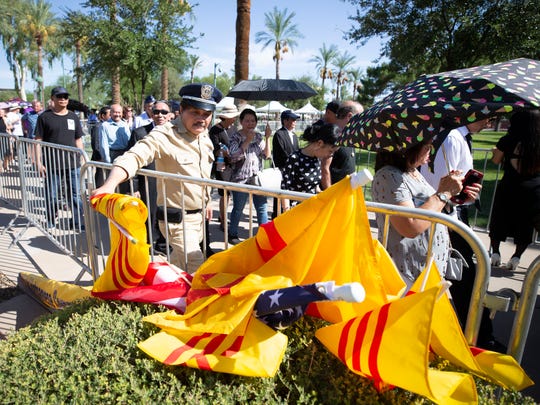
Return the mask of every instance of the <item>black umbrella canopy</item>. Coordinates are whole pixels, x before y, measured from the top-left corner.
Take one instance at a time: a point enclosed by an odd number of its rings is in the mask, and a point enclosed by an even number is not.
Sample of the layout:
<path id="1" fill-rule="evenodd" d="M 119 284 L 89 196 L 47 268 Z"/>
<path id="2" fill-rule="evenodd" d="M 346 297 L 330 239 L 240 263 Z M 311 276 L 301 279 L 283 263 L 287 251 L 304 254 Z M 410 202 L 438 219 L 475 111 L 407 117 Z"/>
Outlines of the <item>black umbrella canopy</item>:
<path id="1" fill-rule="evenodd" d="M 231 89 L 227 96 L 247 100 L 284 101 L 309 98 L 317 94 L 312 88 L 303 82 L 287 79 L 262 79 L 258 80 L 245 80 L 240 82 Z"/>
<path id="2" fill-rule="evenodd" d="M 376 151 L 383 149 L 388 151 L 403 150 L 425 139 L 430 139 L 437 136 L 436 143 L 441 143 L 448 130 L 500 114 L 511 113 L 522 108 L 538 108 L 540 104 L 540 61 L 521 58 L 505 62 L 422 76 L 402 89 L 391 94 L 362 113 L 352 118 L 340 137 L 340 143 L 347 146 Z"/>

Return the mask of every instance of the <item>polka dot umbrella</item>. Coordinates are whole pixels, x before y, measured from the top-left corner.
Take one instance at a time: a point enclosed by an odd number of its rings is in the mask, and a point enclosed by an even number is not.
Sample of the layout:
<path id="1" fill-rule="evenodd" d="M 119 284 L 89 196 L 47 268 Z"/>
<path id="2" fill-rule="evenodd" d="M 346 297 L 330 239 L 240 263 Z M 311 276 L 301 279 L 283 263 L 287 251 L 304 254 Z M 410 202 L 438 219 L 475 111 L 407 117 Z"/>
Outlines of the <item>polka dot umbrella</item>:
<path id="1" fill-rule="evenodd" d="M 438 134 L 447 134 L 448 130 L 500 114 L 511 113 L 519 109 L 540 107 L 540 61 L 522 58 L 510 61 L 422 76 L 412 83 L 393 93 L 360 114 L 353 117 L 343 131 L 339 143 L 343 145 L 374 151 L 383 150 L 392 151 L 403 150 L 425 139 L 433 138 Z M 440 139 L 435 140 L 440 143 Z"/>

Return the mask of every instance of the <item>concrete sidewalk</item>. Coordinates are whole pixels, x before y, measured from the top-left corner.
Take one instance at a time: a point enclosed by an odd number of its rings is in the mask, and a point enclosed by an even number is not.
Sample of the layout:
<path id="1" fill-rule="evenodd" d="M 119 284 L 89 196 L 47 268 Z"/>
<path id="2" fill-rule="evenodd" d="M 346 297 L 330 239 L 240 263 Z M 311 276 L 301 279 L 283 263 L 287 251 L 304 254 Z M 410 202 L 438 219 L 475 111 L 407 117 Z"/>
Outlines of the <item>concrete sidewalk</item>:
<path id="1" fill-rule="evenodd" d="M 63 253 L 37 228 L 30 227 L 25 231 L 26 221 L 22 218 L 18 219 L 12 228 L 4 232 L 6 226 L 18 213 L 12 208 L 0 199 L 0 271 L 16 284 L 20 272 L 28 272 L 42 275 L 52 279 L 74 283 L 82 268 L 71 258 Z M 29 324 L 36 318 L 48 311 L 27 294 L 22 294 L 0 304 L 0 337 Z M 522 361 L 523 368 L 538 385 L 526 389 L 522 392 L 540 402 L 540 347 L 540 300 L 538 296 Z M 517 270 L 513 272 L 500 268 L 492 269 L 489 290 L 495 291 L 505 288 L 510 288 L 517 292 L 521 291 L 527 268 L 540 253 L 540 246 L 527 249 Z M 508 344 L 514 319 L 515 312 L 504 313 L 498 312 L 494 319 L 495 336 L 501 343 Z M 513 245 L 507 242 L 501 245 L 503 264 L 509 259 L 513 250 Z M 215 219 L 210 225 L 211 234 L 218 238 L 224 240 L 218 224 Z M 490 240 L 485 232 L 476 232 L 487 248 Z M 92 281 L 90 274 L 85 274 L 82 278 L 80 284 L 91 285 Z M 214 242 L 211 247 L 216 251 L 222 250 L 225 245 L 221 242 Z M 241 237 L 247 237 L 247 224 L 241 224 Z M 12 244 L 13 240 L 24 231 L 18 243 Z"/>

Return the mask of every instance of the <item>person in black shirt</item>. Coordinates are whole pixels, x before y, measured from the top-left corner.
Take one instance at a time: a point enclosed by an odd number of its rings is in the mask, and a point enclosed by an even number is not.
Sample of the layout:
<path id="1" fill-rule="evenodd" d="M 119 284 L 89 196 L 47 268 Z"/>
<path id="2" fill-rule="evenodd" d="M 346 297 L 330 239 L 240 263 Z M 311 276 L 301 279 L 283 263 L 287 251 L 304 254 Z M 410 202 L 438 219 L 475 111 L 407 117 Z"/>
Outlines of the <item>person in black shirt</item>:
<path id="1" fill-rule="evenodd" d="M 315 194 L 320 191 L 319 185 L 321 180 L 321 159 L 330 158 L 339 148 L 336 143 L 341 132 L 340 128 L 334 124 L 314 125 L 306 128 L 302 138 L 308 142 L 306 146 L 292 153 L 288 158 L 283 169 L 282 189 L 292 191 L 302 192 Z M 288 210 L 290 206 L 289 200 L 283 200 L 283 209 Z"/>
<path id="2" fill-rule="evenodd" d="M 84 230 L 83 217 L 83 209 L 80 191 L 80 162 L 79 155 L 67 154 L 60 154 L 65 160 L 41 161 L 41 149 L 38 145 L 36 156 L 36 164 L 39 173 L 46 178 L 45 185 L 45 192 L 48 200 L 46 213 L 47 217 L 47 226 L 50 228 L 54 227 L 60 199 L 59 190 L 64 185 L 68 191 L 67 196 L 73 208 L 71 224 L 77 229 Z M 83 140 L 84 135 L 79 117 L 73 112 L 67 109 L 69 94 L 64 87 L 54 87 L 51 92 L 52 107 L 39 115 L 35 131 L 35 140 L 84 149 Z M 72 156 L 75 161 L 68 161 Z"/>

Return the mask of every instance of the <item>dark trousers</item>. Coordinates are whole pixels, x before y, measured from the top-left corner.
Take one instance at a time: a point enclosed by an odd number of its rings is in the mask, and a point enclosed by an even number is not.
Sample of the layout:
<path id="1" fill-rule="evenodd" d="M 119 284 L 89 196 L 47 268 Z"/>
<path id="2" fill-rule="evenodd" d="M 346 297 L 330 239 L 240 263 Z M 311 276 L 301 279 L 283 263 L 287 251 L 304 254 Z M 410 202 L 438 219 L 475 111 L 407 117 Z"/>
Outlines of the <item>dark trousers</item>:
<path id="1" fill-rule="evenodd" d="M 470 302 L 473 291 L 473 287 L 476 274 L 476 266 L 473 260 L 473 250 L 463 237 L 456 232 L 450 231 L 450 238 L 453 248 L 459 251 L 465 259 L 469 267 L 463 270 L 462 280 L 458 281 L 453 280 L 450 290 L 457 315 L 463 329 L 464 329 L 467 320 Z M 493 328 L 488 309 L 484 307 L 481 317 L 481 322 L 477 342 L 478 346 L 493 339 Z M 458 211 L 459 219 L 468 225 L 468 214 L 467 207 L 464 207 Z"/>

